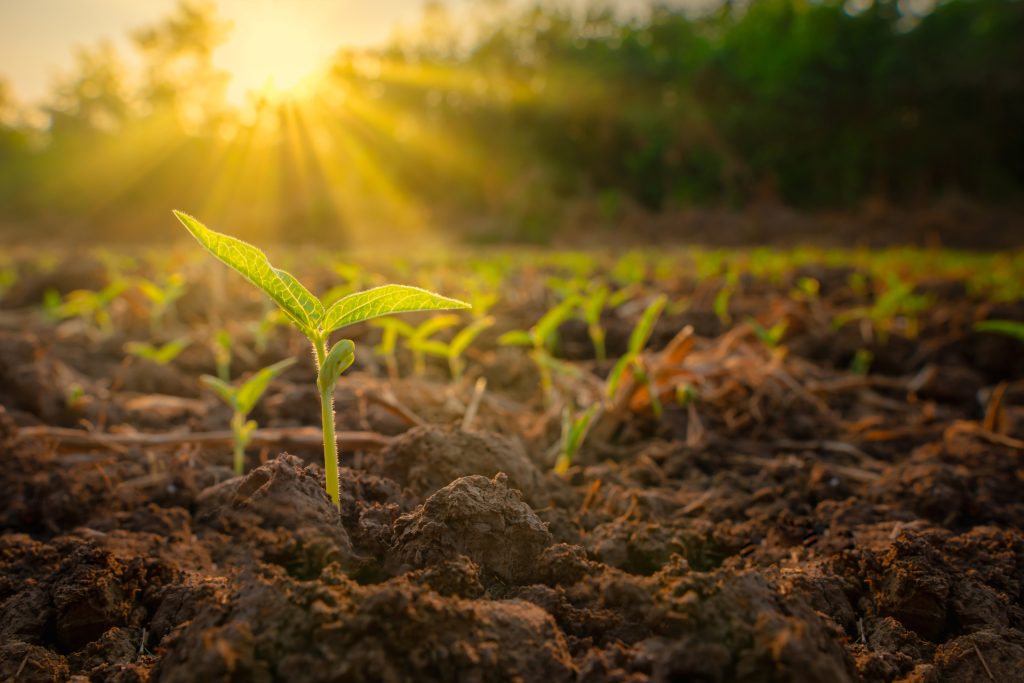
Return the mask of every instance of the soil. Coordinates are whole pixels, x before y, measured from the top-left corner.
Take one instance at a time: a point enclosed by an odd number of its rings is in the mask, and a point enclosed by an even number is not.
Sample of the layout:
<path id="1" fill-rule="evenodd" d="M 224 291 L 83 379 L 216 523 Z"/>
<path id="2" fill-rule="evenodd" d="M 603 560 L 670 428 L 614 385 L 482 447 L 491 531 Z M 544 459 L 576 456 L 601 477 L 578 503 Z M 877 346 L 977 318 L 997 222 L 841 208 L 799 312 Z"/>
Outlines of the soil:
<path id="1" fill-rule="evenodd" d="M 213 371 L 213 354 L 200 345 L 163 367 L 123 358 L 120 339 L 102 341 L 70 327 L 59 333 L 26 306 L 38 287 L 28 282 L 0 322 L 0 612 L 0 681 L 617 681 L 882 681 L 887 682 L 1024 681 L 1024 345 L 1010 338 L 970 332 L 970 322 L 985 316 L 1024 319 L 1019 303 L 994 308 L 941 281 L 917 337 L 866 335 L 855 323 L 835 330 L 822 315 L 843 301 L 846 274 L 823 270 L 821 301 L 813 305 L 788 299 L 789 285 L 752 284 L 734 297 L 731 325 L 717 320 L 708 302 L 662 316 L 650 343 L 650 357 L 683 338 L 675 370 L 700 393 L 695 403 L 667 402 L 660 421 L 638 391 L 626 411 L 600 419 L 565 478 L 551 472 L 561 415 L 541 400 L 536 372 L 522 351 L 496 347 L 490 334 L 470 354 L 466 379 L 450 383 L 439 363 L 412 377 L 410 358 L 399 357 L 402 377 L 394 382 L 368 350 L 375 331 L 353 330 L 365 353 L 337 388 L 337 429 L 373 431 L 391 438 L 383 450 L 343 451 L 341 509 L 325 493 L 320 448 L 250 449 L 247 474 L 232 476 L 230 448 L 204 446 L 71 448 L 30 431 L 45 426 L 119 433 L 169 434 L 224 429 L 231 415 L 197 384 L 198 373 Z M 319 410 L 307 353 L 275 383 L 252 416 L 263 428 L 317 425 Z M 561 391 L 577 394 L 611 368 L 588 357 L 586 328 L 571 322 L 562 327 L 562 354 L 592 379 L 558 376 Z M 784 307 L 790 324 L 782 351 L 766 347 L 741 320 Z M 297 353 L 295 340 L 282 328 L 260 357 L 236 359 L 236 373 Z M 497 313 L 500 332 L 537 318 L 544 309 L 528 298 Z M 635 319 L 607 316 L 610 355 L 622 353 Z M 863 347 L 875 355 L 870 375 L 850 373 L 849 360 Z M 463 425 L 477 376 L 489 380 L 475 417 Z M 103 278 L 91 270 L 68 278 Z"/>

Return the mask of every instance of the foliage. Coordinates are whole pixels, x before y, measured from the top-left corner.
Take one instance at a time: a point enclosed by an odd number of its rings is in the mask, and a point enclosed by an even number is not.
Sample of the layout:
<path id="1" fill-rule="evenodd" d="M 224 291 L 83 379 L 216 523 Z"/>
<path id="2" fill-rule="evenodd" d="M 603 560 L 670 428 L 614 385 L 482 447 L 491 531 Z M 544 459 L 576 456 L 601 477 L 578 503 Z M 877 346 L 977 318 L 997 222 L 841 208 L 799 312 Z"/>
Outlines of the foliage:
<path id="1" fill-rule="evenodd" d="M 984 332 L 998 334 L 1011 337 L 1020 341 L 1024 341 L 1024 322 L 1013 320 L 990 319 L 978 322 L 973 325 L 973 330 L 977 332 Z"/>
<path id="2" fill-rule="evenodd" d="M 329 335 L 337 329 L 393 313 L 468 308 L 466 303 L 415 287 L 400 285 L 385 285 L 347 295 L 326 306 L 287 271 L 273 267 L 263 252 L 242 240 L 211 230 L 189 215 L 175 210 L 175 215 L 198 242 L 220 261 L 234 270 L 270 297 L 312 345 L 318 366 L 317 386 L 320 392 L 327 490 L 334 504 L 340 508 L 337 447 L 334 430 L 333 391 L 338 378 L 354 361 L 354 343 L 350 340 L 341 340 L 328 349 Z"/>
<path id="3" fill-rule="evenodd" d="M 581 446 L 592 423 L 601 408 L 601 404 L 594 404 L 574 417 L 568 406 L 563 410 L 562 419 L 562 434 L 560 444 L 560 451 L 554 469 L 556 474 L 565 475 L 571 465 L 576 454 Z"/>
<path id="4" fill-rule="evenodd" d="M 237 476 L 244 473 L 244 452 L 257 426 L 256 422 L 246 419 L 269 386 L 270 382 L 295 363 L 295 359 L 289 358 L 262 369 L 247 380 L 234 386 L 221 378 L 208 375 L 201 376 L 201 381 L 218 395 L 233 411 L 231 426 L 234 442 L 234 471 Z"/>
<path id="5" fill-rule="evenodd" d="M 124 347 L 126 352 L 159 365 L 166 365 L 172 362 L 183 351 L 190 345 L 191 341 L 187 338 L 179 338 L 159 346 L 155 346 L 147 342 L 127 342 Z"/>
<path id="6" fill-rule="evenodd" d="M 560 325 L 571 317 L 578 304 L 577 297 L 569 297 L 551 308 L 528 330 L 512 330 L 501 335 L 498 340 L 499 344 L 511 346 L 531 346 L 530 356 L 539 371 L 542 391 L 545 401 L 551 401 L 554 388 L 551 373 L 553 357 L 551 351 L 556 342 L 558 329 Z"/>
<path id="7" fill-rule="evenodd" d="M 543 238 L 555 222 L 549 209 L 565 198 L 587 197 L 610 222 L 627 206 L 740 205 L 764 198 L 793 205 L 853 207 L 873 197 L 905 205 L 954 191 L 984 200 L 1019 200 L 1024 192 L 1024 78 L 1024 5 L 1018 0 L 947 0 L 937 3 L 755 0 L 696 11 L 685 3 L 655 3 L 643 14 L 630 14 L 607 2 L 495 3 L 471 25 L 452 21 L 441 34 L 428 21 L 385 48 L 339 50 L 314 97 L 302 104 L 304 126 L 323 119 L 339 125 L 303 131 L 325 149 L 316 164 L 282 145 L 291 134 L 290 103 L 263 102 L 252 112 L 225 100 L 225 78 L 210 57 L 227 34 L 212 6 L 183 2 L 166 18 L 132 34 L 127 55 L 105 45 L 84 48 L 46 99 L 46 125 L 36 127 L 27 116 L 0 122 L 0 217 L 44 222 L 70 233 L 88 216 L 91 238 L 132 236 L 142 229 L 169 235 L 151 216 L 173 196 L 195 206 L 208 199 L 227 217 L 251 217 L 250 235 L 270 235 L 286 216 L 290 236 L 335 238 L 334 228 L 350 220 L 337 206 L 359 205 L 359 217 L 404 220 L 420 206 L 502 219 L 493 230 Z M 283 192 L 263 192 L 266 167 L 271 166 Z M 210 159 L 224 158 L 225 178 L 209 177 Z M 318 175 L 317 163 L 333 159 L 339 162 Z M 626 262 L 621 274 L 635 282 Z"/>
<path id="8" fill-rule="evenodd" d="M 410 347 L 414 350 L 446 359 L 452 376 L 456 380 L 461 380 L 464 367 L 462 356 L 476 338 L 485 330 L 494 325 L 495 321 L 492 316 L 478 318 L 462 329 L 447 343 L 432 339 L 410 340 Z"/>
<path id="9" fill-rule="evenodd" d="M 649 303 L 631 333 L 626 353 L 618 360 L 607 378 L 605 391 L 607 400 L 612 403 L 618 394 L 620 385 L 625 374 L 628 370 L 637 381 L 649 384 L 652 407 L 657 418 L 661 418 L 662 406 L 643 362 L 642 353 L 667 302 L 666 295 L 660 295 Z"/>

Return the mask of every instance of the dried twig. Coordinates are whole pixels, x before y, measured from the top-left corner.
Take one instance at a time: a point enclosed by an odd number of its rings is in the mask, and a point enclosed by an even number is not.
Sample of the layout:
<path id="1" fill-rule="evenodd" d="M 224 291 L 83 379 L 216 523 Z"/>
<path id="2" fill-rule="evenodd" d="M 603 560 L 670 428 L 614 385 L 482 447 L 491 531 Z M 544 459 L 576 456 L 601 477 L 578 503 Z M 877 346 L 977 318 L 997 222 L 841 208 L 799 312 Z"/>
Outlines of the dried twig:
<path id="1" fill-rule="evenodd" d="M 480 405 L 487 385 L 486 378 L 482 376 L 475 382 L 472 395 L 468 406 L 464 414 L 461 426 L 461 431 L 468 431 L 476 417 Z"/>
<path id="2" fill-rule="evenodd" d="M 996 680 L 976 643 L 971 642 L 975 652 L 982 665 L 985 670 L 988 677 L 992 682 Z"/>

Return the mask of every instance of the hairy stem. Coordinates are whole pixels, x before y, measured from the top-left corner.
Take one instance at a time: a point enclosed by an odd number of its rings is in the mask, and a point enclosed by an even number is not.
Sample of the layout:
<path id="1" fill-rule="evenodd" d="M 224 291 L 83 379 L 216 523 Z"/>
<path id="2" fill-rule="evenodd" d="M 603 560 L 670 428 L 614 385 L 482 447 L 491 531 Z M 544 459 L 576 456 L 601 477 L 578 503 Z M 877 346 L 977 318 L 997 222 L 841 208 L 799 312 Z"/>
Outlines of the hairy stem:
<path id="1" fill-rule="evenodd" d="M 324 464 L 326 476 L 326 487 L 332 501 L 340 512 L 340 496 L 338 454 L 335 432 L 333 386 L 328 390 L 319 392 L 322 412 L 322 425 L 324 448 Z M 327 354 L 325 338 L 318 338 L 312 341 L 318 369 L 322 366 Z"/>

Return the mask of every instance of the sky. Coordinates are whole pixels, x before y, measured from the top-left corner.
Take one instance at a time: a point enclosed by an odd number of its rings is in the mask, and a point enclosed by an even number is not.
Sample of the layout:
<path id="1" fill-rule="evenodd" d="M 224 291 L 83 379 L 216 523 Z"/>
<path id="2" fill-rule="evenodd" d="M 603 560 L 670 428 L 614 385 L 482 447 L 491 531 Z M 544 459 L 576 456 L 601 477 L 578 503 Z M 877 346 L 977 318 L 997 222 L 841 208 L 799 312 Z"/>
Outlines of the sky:
<path id="1" fill-rule="evenodd" d="M 422 14 L 423 0 L 214 0 L 222 16 L 236 24 L 231 37 L 214 58 L 219 65 L 235 75 L 234 90 L 262 86 L 268 67 L 283 79 L 293 79 L 307 64 L 322 63 L 341 45 L 361 46 L 383 43 L 399 25 L 413 25 Z M 7 81 L 19 102 L 34 103 L 43 98 L 58 75 L 72 67 L 74 47 L 110 39 L 125 56 L 129 51 L 128 36 L 132 30 L 155 22 L 173 11 L 177 0 L 0 0 L 0 78 Z M 283 37 L 276 50 L 265 45 L 271 37 Z M 286 59 L 275 59 L 275 50 Z"/>

